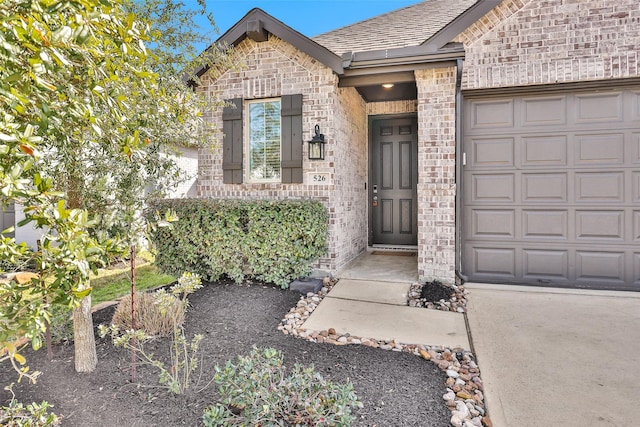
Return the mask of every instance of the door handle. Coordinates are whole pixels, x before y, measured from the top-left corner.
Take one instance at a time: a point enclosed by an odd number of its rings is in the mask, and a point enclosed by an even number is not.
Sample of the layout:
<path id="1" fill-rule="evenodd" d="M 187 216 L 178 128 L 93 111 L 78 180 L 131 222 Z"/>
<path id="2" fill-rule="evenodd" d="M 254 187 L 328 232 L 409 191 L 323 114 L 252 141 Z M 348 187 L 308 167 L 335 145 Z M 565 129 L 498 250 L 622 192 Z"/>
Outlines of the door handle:
<path id="1" fill-rule="evenodd" d="M 374 196 L 372 200 L 372 205 L 373 207 L 377 207 L 378 203 L 378 196 Z"/>

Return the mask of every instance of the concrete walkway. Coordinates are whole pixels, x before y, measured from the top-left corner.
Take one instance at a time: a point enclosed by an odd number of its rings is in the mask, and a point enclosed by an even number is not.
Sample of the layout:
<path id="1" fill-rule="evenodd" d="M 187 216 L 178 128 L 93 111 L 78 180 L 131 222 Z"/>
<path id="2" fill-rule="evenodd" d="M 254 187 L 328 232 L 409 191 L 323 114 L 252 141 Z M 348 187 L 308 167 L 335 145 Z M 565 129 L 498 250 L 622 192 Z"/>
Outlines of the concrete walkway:
<path id="1" fill-rule="evenodd" d="M 638 372 L 640 365 L 640 293 L 572 290 L 466 283 L 465 287 L 469 290 L 467 315 L 474 349 L 481 371 L 489 414 L 495 427 L 581 426 L 631 426 L 640 423 L 640 384 Z"/>
<path id="2" fill-rule="evenodd" d="M 412 281 L 417 280 L 417 263 L 415 257 L 403 255 L 375 255 L 367 253 L 356 259 L 349 268 L 339 274 L 340 279 L 302 326 L 306 330 L 322 331 L 332 328 L 339 334 L 348 334 L 358 337 L 409 344 L 421 344 L 435 346 L 470 349 L 465 320 L 463 314 L 411 307 L 407 306 L 407 296 Z"/>

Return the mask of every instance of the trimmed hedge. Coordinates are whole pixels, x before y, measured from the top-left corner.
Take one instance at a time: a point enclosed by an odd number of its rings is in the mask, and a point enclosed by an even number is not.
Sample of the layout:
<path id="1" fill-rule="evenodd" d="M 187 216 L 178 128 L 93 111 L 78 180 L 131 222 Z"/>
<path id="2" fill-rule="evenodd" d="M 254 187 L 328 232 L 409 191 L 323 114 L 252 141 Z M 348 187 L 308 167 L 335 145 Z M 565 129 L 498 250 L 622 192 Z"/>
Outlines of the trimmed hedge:
<path id="1" fill-rule="evenodd" d="M 328 215 L 325 206 L 317 201 L 220 200 L 205 199 L 173 199 L 153 202 L 150 212 L 163 212 L 170 209 L 180 218 L 169 227 L 157 227 L 152 233 L 151 239 L 157 251 L 155 262 L 160 269 L 170 274 L 178 275 L 184 271 L 191 271 L 210 281 L 214 281 L 224 275 L 239 283 L 246 277 L 251 277 L 286 288 L 291 281 L 309 274 L 311 263 L 326 253 Z"/>

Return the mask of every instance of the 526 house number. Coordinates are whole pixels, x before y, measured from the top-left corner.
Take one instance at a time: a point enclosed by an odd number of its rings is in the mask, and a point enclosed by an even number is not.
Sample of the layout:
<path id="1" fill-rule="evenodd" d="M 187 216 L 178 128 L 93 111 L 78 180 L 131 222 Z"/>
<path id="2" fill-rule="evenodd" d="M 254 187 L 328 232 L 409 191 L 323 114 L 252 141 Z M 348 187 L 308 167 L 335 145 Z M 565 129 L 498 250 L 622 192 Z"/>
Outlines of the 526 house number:
<path id="1" fill-rule="evenodd" d="M 330 174 L 328 173 L 310 173 L 307 175 L 307 179 L 306 181 L 308 185 L 329 185 L 330 183 Z"/>

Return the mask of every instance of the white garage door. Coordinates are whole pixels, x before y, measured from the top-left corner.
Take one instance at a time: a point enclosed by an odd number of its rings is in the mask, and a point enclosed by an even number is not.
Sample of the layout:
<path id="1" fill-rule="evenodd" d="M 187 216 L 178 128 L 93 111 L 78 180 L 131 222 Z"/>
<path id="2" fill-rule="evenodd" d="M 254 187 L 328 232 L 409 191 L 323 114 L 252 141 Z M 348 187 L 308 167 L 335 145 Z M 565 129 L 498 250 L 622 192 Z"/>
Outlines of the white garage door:
<path id="1" fill-rule="evenodd" d="M 554 92 L 532 95 L 466 98 L 464 110 L 464 148 L 466 164 L 463 168 L 462 271 L 472 281 L 531 284 L 627 290 L 640 290 L 640 87 L 614 90 L 571 92 Z"/>

